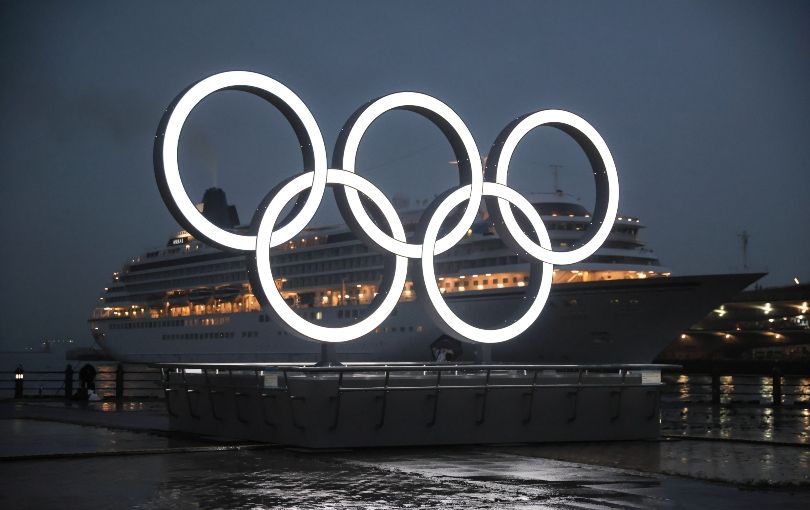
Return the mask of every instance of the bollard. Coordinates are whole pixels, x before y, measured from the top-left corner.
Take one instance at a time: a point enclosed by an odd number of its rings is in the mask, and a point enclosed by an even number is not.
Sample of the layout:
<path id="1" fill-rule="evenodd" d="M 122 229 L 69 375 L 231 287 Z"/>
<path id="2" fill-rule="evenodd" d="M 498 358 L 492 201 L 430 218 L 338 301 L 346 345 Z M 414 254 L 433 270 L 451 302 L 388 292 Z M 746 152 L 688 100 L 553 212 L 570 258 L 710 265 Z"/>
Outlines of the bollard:
<path id="1" fill-rule="evenodd" d="M 14 398 L 18 399 L 23 397 L 24 370 L 22 365 L 18 365 L 17 369 L 15 371 L 15 389 Z"/>
<path id="2" fill-rule="evenodd" d="M 713 405 L 720 405 L 721 401 L 720 382 L 720 378 L 719 374 L 713 370 L 711 378 L 711 401 Z"/>
<path id="3" fill-rule="evenodd" d="M 73 392 L 73 374 L 74 372 L 72 366 L 68 364 L 65 370 L 64 383 L 65 399 L 70 400 L 72 396 Z"/>
<path id="4" fill-rule="evenodd" d="M 782 404 L 782 379 L 780 370 L 778 368 L 774 368 L 772 375 L 772 407 L 780 407 Z"/>
<path id="5" fill-rule="evenodd" d="M 119 363 L 116 370 L 116 382 L 115 391 L 116 409 L 120 410 L 123 403 L 124 385 L 124 372 L 123 365 Z"/>

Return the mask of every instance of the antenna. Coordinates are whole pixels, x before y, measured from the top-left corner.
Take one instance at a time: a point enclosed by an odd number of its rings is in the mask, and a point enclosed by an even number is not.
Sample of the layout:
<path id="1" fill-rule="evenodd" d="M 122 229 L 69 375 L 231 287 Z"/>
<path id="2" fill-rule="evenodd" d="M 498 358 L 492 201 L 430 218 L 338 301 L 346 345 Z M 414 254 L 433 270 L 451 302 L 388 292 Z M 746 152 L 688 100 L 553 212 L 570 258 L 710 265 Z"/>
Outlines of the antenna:
<path id="1" fill-rule="evenodd" d="M 748 244 L 750 237 L 746 230 L 744 230 L 738 234 L 739 239 L 740 237 L 741 242 L 743 261 L 743 269 L 748 271 L 748 254 L 747 252 L 748 248 Z"/>
<path id="2" fill-rule="evenodd" d="M 553 177 L 554 183 L 554 193 L 561 194 L 562 192 L 559 185 L 559 170 L 563 168 L 563 165 L 557 164 L 550 164 L 549 166 L 552 170 Z"/>

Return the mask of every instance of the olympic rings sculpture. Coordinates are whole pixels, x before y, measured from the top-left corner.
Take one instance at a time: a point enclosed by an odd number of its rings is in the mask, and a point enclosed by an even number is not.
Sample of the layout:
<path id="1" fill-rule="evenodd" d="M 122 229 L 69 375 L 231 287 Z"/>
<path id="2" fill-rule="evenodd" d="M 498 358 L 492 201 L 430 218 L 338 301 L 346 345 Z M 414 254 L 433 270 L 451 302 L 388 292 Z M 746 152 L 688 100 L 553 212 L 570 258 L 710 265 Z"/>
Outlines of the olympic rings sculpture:
<path id="1" fill-rule="evenodd" d="M 431 96 L 414 92 L 397 92 L 374 100 L 359 108 L 343 126 L 329 166 L 323 136 L 311 112 L 296 94 L 272 78 L 254 72 L 234 71 L 214 75 L 195 83 L 179 95 L 167 109 L 158 128 L 154 150 L 154 170 L 162 198 L 177 221 L 195 237 L 222 249 L 247 253 L 251 284 L 270 315 L 287 331 L 305 339 L 326 342 L 343 342 L 356 339 L 376 329 L 392 312 L 406 283 L 408 259 L 415 259 L 422 277 L 413 280 L 429 315 L 445 333 L 462 340 L 489 344 L 507 341 L 524 332 L 538 318 L 549 296 L 553 264 L 573 264 L 593 254 L 609 235 L 617 214 L 619 194 L 617 171 L 611 154 L 600 134 L 582 118 L 562 110 L 544 110 L 518 117 L 504 128 L 493 145 L 483 169 L 477 146 L 467 126 L 449 106 Z M 179 136 L 190 113 L 204 98 L 220 90 L 242 90 L 267 100 L 283 114 L 296 132 L 304 161 L 303 172 L 282 182 L 267 194 L 253 216 L 249 234 L 232 233 L 213 224 L 198 211 L 182 184 L 178 161 Z M 387 255 L 382 283 L 366 317 L 348 326 L 328 327 L 312 324 L 290 309 L 275 285 L 271 264 L 271 249 L 297 236 L 313 218 L 328 186 L 332 188 L 347 226 L 362 240 Z M 403 225 L 391 202 L 377 187 L 354 171 L 360 141 L 371 124 L 384 113 L 396 109 L 412 111 L 428 119 L 440 129 L 453 149 L 459 165 L 460 185 L 438 196 L 426 210 L 421 219 L 416 244 L 407 241 Z M 530 261 L 530 277 L 525 299 L 529 304 L 518 319 L 498 329 L 478 328 L 462 320 L 449 308 L 436 284 L 434 257 L 449 250 L 463 238 L 474 222 L 482 198 L 494 220 L 496 231 L 506 245 Z M 585 152 L 592 166 L 596 187 L 596 200 L 592 222 L 580 247 L 570 251 L 554 252 L 542 218 L 527 199 L 507 185 L 508 168 L 515 149 L 526 134 L 538 126 L 551 126 L 569 134 Z M 440 228 L 452 211 L 467 202 L 455 226 L 440 237 Z M 521 230 L 512 208 L 519 210 L 533 230 L 533 236 Z M 363 205 L 360 194 L 376 206 L 376 222 Z M 285 218 L 279 220 L 284 207 L 295 199 L 295 205 Z M 383 222 L 388 232 L 377 225 Z"/>

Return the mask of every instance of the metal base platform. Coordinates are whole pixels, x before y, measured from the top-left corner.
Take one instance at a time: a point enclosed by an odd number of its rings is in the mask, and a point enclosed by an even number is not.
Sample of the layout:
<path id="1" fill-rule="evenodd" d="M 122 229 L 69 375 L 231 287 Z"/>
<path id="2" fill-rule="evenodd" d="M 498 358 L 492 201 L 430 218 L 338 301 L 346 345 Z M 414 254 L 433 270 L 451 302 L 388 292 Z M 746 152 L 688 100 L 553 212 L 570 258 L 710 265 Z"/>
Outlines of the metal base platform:
<path id="1" fill-rule="evenodd" d="M 332 367 L 230 364 L 161 365 L 171 427 L 175 430 L 203 435 L 312 448 L 356 447 L 652 439 L 659 436 L 659 402 L 662 365 L 480 365 L 458 364 L 414 365 L 355 365 Z"/>

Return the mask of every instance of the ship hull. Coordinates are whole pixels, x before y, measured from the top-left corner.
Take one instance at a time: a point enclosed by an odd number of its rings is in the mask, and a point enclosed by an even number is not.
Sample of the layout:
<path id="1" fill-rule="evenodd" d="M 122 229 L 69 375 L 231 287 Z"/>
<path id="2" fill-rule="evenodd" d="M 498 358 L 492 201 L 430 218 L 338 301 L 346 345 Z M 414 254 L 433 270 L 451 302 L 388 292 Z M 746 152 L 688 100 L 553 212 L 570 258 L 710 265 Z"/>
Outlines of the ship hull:
<path id="1" fill-rule="evenodd" d="M 737 274 L 643 279 L 554 285 L 545 309 L 534 325 L 518 338 L 492 347 L 492 360 L 498 362 L 541 363 L 648 363 L 684 330 L 706 316 L 714 307 L 727 300 L 761 276 L 754 274 Z M 91 323 L 96 340 L 112 357 L 121 361 L 146 363 L 165 362 L 314 362 L 320 357 L 320 344 L 288 335 L 264 313 L 245 312 L 169 319 L 93 319 Z M 428 361 L 434 360 L 436 342 L 443 334 L 428 318 L 420 301 L 399 302 L 396 311 L 374 332 L 361 339 L 336 346 L 336 357 L 345 362 Z M 503 288 L 503 292 L 459 293 L 448 297 L 448 303 L 457 314 L 482 327 L 488 327 L 511 318 L 525 301 L 520 291 Z M 311 317 L 316 309 L 322 313 L 322 324 L 345 325 L 363 315 L 364 307 L 346 307 L 302 309 L 300 314 Z M 454 359 L 473 361 L 481 357 L 480 346 L 455 342 L 452 347 Z"/>

